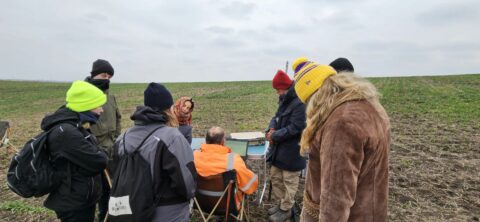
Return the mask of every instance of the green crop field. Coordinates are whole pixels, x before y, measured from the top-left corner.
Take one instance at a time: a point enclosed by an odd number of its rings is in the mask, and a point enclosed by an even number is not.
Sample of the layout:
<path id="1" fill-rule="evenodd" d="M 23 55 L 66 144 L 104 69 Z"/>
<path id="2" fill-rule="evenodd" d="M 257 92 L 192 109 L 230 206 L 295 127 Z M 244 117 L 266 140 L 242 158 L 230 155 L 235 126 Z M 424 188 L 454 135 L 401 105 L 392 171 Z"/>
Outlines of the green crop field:
<path id="1" fill-rule="evenodd" d="M 381 101 L 390 116 L 392 125 L 392 144 L 390 154 L 390 171 L 389 216 L 391 221 L 478 221 L 480 216 L 480 140 L 480 74 L 451 76 L 376 78 L 368 79 L 376 85 L 382 95 Z M 41 207 L 41 199 L 23 199 L 10 192 L 5 183 L 5 175 L 11 155 L 29 138 L 39 133 L 39 124 L 45 114 L 54 111 L 63 104 L 69 83 L 22 82 L 18 81 L 0 81 L 0 120 L 9 121 L 12 129 L 11 142 L 13 146 L 8 149 L 4 147 L 0 148 L 0 217 L 2 221 L 55 221 L 54 213 Z M 229 132 L 262 131 L 268 124 L 277 107 L 277 97 L 269 81 L 249 82 L 167 83 L 166 87 L 172 92 L 174 99 L 184 95 L 193 97 L 195 102 L 193 117 L 194 137 L 201 137 L 209 127 L 216 125 L 221 126 Z M 111 84 L 111 93 L 116 95 L 123 117 L 122 123 L 124 130 L 132 125 L 129 117 L 137 105 L 141 105 L 143 100 L 143 91 L 147 84 L 122 84 Z M 266 205 L 252 210 L 253 221 L 266 221 Z M 301 203 L 303 183 L 296 198 Z"/>

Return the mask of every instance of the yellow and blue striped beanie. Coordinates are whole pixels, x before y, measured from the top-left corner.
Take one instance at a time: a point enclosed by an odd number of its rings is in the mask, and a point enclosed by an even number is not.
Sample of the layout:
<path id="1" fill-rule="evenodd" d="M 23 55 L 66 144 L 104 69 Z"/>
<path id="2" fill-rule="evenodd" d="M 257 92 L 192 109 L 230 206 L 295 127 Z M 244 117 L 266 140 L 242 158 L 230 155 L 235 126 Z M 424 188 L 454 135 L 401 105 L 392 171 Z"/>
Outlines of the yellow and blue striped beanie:
<path id="1" fill-rule="evenodd" d="M 310 61 L 304 57 L 300 57 L 294 61 L 292 67 L 295 72 L 294 78 L 295 80 L 295 84 L 294 88 L 299 98 L 303 103 L 307 103 L 310 96 L 318 90 L 322 85 L 325 79 L 332 75 L 337 74 L 335 70 L 330 66 L 326 65 L 320 65 Z"/>

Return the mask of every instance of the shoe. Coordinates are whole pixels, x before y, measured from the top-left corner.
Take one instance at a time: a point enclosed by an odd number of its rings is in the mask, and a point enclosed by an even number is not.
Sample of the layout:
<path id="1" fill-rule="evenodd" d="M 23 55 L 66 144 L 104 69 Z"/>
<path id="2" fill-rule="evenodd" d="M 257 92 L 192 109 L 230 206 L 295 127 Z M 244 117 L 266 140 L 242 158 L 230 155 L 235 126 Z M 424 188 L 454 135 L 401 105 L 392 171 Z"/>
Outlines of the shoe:
<path id="1" fill-rule="evenodd" d="M 272 215 L 275 214 L 279 209 L 280 211 L 280 207 L 277 205 L 274 206 L 268 209 L 268 215 Z"/>
<path id="2" fill-rule="evenodd" d="M 270 216 L 269 217 L 269 221 L 272 222 L 282 222 L 286 221 L 286 220 L 291 218 L 292 214 L 292 213 L 291 209 L 285 211 L 281 209 L 279 209 L 276 213 Z"/>

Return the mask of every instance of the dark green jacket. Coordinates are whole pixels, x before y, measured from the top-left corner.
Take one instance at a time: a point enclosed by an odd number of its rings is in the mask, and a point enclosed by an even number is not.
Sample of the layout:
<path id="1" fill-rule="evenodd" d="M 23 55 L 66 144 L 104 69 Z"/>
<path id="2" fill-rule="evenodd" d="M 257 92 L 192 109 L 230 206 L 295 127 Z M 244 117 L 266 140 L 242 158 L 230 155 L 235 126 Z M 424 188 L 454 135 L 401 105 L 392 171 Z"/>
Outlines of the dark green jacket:
<path id="1" fill-rule="evenodd" d="M 121 134 L 121 115 L 119 110 L 117 104 L 115 96 L 108 93 L 107 90 L 107 102 L 102 106 L 103 110 L 104 110 L 96 124 L 92 125 L 90 129 L 92 133 L 97 139 L 99 146 L 106 150 L 109 156 L 110 160 L 113 149 L 113 146 L 117 137 Z"/>

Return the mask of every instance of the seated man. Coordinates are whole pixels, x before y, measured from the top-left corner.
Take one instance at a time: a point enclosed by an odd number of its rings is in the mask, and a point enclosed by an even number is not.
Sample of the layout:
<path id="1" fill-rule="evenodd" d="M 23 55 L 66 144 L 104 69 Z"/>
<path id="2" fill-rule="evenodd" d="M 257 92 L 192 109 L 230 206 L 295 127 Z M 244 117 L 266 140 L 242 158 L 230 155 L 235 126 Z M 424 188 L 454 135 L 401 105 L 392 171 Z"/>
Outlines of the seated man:
<path id="1" fill-rule="evenodd" d="M 194 163 L 198 174 L 204 177 L 219 174 L 233 169 L 236 171 L 238 188 L 237 186 L 236 199 L 237 209 L 239 208 L 239 204 L 241 200 L 242 192 L 248 195 L 253 193 L 257 190 L 258 184 L 258 178 L 252 171 L 248 169 L 240 155 L 233 153 L 229 147 L 224 146 L 225 142 L 225 134 L 224 129 L 217 127 L 211 127 L 206 134 L 206 144 L 201 144 L 200 150 L 196 150 L 194 153 Z"/>

